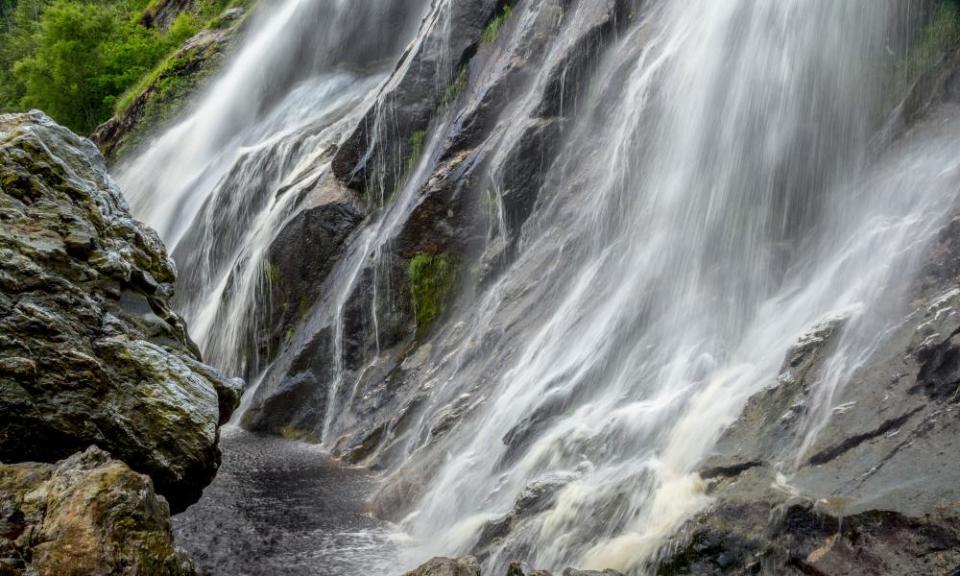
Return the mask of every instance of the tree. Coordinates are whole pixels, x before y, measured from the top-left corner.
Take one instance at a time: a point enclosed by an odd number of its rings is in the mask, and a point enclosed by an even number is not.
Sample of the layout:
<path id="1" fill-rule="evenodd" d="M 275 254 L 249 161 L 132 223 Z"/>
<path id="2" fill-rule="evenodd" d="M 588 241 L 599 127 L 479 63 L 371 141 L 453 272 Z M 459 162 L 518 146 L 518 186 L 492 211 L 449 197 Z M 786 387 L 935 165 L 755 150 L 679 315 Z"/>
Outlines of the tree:
<path id="1" fill-rule="evenodd" d="M 68 0 L 58 0 L 44 10 L 32 39 L 35 48 L 30 55 L 16 62 L 13 67 L 13 76 L 23 87 L 23 94 L 19 101 L 20 108 L 41 108 L 61 123 L 80 133 L 88 133 L 111 114 L 113 103 L 117 96 L 155 65 L 170 48 L 156 32 L 140 26 L 119 5 Z"/>

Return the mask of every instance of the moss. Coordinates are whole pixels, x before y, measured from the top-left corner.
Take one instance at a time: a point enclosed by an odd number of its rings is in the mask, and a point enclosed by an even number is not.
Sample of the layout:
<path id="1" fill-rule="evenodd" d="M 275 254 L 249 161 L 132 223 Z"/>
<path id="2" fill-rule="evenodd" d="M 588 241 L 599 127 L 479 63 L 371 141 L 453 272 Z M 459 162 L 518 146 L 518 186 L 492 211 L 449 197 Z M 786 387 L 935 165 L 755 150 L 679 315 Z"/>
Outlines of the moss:
<path id="1" fill-rule="evenodd" d="M 412 175 L 418 164 L 423 153 L 426 141 L 426 131 L 422 130 L 418 130 L 412 134 L 408 146 L 408 151 L 405 174 L 407 178 Z"/>
<path id="2" fill-rule="evenodd" d="M 410 260 L 408 272 L 411 299 L 416 322 L 416 333 L 418 338 L 424 336 L 428 331 L 434 320 L 444 312 L 449 297 L 455 286 L 457 278 L 457 262 L 453 256 L 446 254 L 437 254 L 419 253 Z"/>
<path id="3" fill-rule="evenodd" d="M 301 322 L 306 319 L 309 313 L 310 309 L 310 305 L 309 301 L 305 297 L 301 297 L 298 303 L 298 307 L 299 319 Z"/>
<path id="4" fill-rule="evenodd" d="M 483 31 L 481 37 L 481 44 L 492 44 L 498 38 L 503 27 L 512 14 L 512 10 L 509 4 L 505 4 L 502 9 L 487 25 Z"/>
<path id="5" fill-rule="evenodd" d="M 279 266 L 271 262 L 267 262 L 265 270 L 265 273 L 271 284 L 278 284 L 282 278 L 282 274 L 281 270 Z"/>
<path id="6" fill-rule="evenodd" d="M 465 90 L 468 82 L 468 67 L 465 65 L 460 68 L 457 76 L 451 84 L 447 87 L 443 99 L 443 105 L 450 105 L 456 102 Z"/>
<path id="7" fill-rule="evenodd" d="M 899 65 L 898 78 L 908 86 L 914 82 L 917 78 L 937 64 L 945 54 L 960 47 L 960 3 L 953 0 L 938 0 L 934 6 L 932 17 L 923 31 L 919 40 Z"/>

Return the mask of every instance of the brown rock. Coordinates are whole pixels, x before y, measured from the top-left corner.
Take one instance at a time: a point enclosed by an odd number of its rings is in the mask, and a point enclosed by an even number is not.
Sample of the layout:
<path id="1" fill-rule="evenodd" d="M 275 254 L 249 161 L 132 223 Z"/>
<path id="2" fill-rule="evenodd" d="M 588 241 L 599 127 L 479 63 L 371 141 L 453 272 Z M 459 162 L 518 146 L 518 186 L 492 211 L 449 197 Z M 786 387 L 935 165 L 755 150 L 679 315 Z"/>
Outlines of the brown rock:
<path id="1" fill-rule="evenodd" d="M 194 571 L 190 561 L 173 546 L 168 506 L 165 500 L 154 492 L 151 478 L 134 472 L 95 446 L 55 464 L 32 463 L 0 464 L 0 574 L 54 576 L 132 575 L 143 576 L 192 576 Z"/>

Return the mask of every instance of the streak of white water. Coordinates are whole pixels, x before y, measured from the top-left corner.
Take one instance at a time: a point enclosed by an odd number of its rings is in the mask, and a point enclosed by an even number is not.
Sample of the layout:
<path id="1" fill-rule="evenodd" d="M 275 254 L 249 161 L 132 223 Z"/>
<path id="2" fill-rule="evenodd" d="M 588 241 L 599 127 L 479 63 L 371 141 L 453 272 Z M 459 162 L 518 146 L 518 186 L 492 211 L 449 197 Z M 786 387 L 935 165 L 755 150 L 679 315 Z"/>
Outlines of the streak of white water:
<path id="1" fill-rule="evenodd" d="M 584 108 L 601 110 L 569 120 L 564 148 L 539 196 L 539 205 L 518 240 L 517 260 L 439 335 L 435 363 L 419 385 L 431 395 L 406 454 L 411 467 L 427 471 L 423 498 L 402 525 L 416 543 L 409 560 L 472 549 L 485 522 L 504 517 L 532 487 L 557 486 L 555 504 L 520 521 L 486 561 L 491 568 L 519 556 L 549 569 L 569 564 L 642 571 L 665 535 L 708 501 L 694 468 L 753 392 L 773 383 L 788 348 L 811 327 L 838 314 L 849 319 L 810 410 L 807 436 L 785 460 L 785 475 L 832 411 L 834 394 L 883 337 L 896 295 L 957 192 L 957 161 L 944 140 L 931 137 L 904 143 L 875 164 L 866 154 L 880 87 L 875 55 L 881 52 L 894 0 L 660 0 L 644 2 L 629 30 L 610 47 L 596 77 L 599 91 Z M 382 2 L 287 0 L 264 22 L 189 119 L 167 132 L 120 174 L 136 213 L 158 228 L 169 243 L 202 255 L 187 315 L 208 359 L 229 370 L 242 369 L 242 339 L 262 289 L 264 250 L 290 213 L 296 190 L 314 185 L 330 167 L 322 152 L 365 106 L 380 73 L 354 74 L 336 66 L 356 36 L 359 6 L 380 6 Z M 329 291 L 306 322 L 334 326 L 323 439 L 329 442 L 348 427 L 354 374 L 344 369 L 345 310 L 365 268 L 377 261 L 415 206 L 417 191 L 434 166 L 449 122 L 436 118 L 423 158 L 401 188 L 388 195 L 373 178 L 374 212 L 330 274 Z M 500 129 L 486 147 L 497 234 L 508 234 L 503 182 L 515 145 L 534 116 L 548 72 L 547 67 L 504 107 Z M 480 408 L 434 446 L 424 446 L 439 413 L 464 398 Z M 577 36 L 568 28 L 551 41 L 557 59 Z M 375 142 L 396 111 L 380 110 L 371 132 Z M 518 19 L 542 3 L 521 1 L 513 11 Z M 448 2 L 436 2 L 432 15 L 439 18 Z M 595 0 L 565 3 L 577 11 Z"/>
<path id="2" fill-rule="evenodd" d="M 262 368 L 258 343 L 270 281 L 265 257 L 273 239 L 296 210 L 298 202 L 330 173 L 330 148 L 370 105 L 393 57 L 412 32 L 423 3 L 419 0 L 352 2 L 345 0 L 288 0 L 262 9 L 269 14 L 260 19 L 236 56 L 185 120 L 160 135 L 120 170 L 119 177 L 134 213 L 157 229 L 181 265 L 180 308 L 207 361 L 228 372 L 256 376 Z"/>
<path id="3" fill-rule="evenodd" d="M 897 148 L 875 168 L 866 159 L 880 79 L 875 66 L 891 16 L 892 2 L 680 0 L 660 2 L 611 52 L 603 74 L 629 74 L 625 83 L 610 82 L 600 98 L 617 102 L 607 118 L 581 117 L 554 172 L 562 175 L 540 192 L 549 200 L 525 231 L 520 258 L 464 319 L 467 328 L 435 393 L 438 404 L 475 391 L 476 378 L 485 378 L 479 414 L 443 443 L 420 506 L 403 524 L 423 546 L 412 558 L 473 548 L 486 522 L 505 517 L 531 488 L 549 483 L 562 485 L 551 509 L 518 522 L 487 562 L 496 567 L 517 556 L 553 570 L 567 564 L 641 571 L 664 537 L 708 501 L 694 468 L 756 390 L 773 384 L 788 347 L 816 324 L 839 314 L 850 319 L 809 417 L 809 439 L 832 410 L 831 398 L 893 320 L 897 291 L 909 280 L 917 250 L 931 238 L 956 196 L 958 173 L 947 138 L 931 138 Z M 503 331 L 518 306 L 543 320 L 525 331 Z M 565 189 L 564 182 L 590 182 L 590 191 Z M 480 354 L 473 342 L 496 342 Z M 427 418 L 419 435 L 425 438 L 433 421 Z"/>

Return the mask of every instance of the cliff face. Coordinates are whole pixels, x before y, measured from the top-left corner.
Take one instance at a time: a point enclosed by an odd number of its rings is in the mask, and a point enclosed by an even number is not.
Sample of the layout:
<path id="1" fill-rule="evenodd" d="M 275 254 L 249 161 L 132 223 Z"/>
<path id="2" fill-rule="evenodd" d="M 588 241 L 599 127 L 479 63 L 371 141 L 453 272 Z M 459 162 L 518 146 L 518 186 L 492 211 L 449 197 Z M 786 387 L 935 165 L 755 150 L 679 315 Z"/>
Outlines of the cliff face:
<path id="1" fill-rule="evenodd" d="M 811 316 L 738 350 L 745 324 L 806 289 L 817 260 L 833 254 L 836 246 L 820 246 L 842 219 L 856 220 L 874 190 L 855 188 L 861 204 L 829 203 L 844 185 L 829 181 L 835 171 L 878 171 L 877 189 L 899 157 L 957 135 L 958 60 L 950 56 L 921 79 L 893 113 L 844 109 L 860 80 L 831 75 L 836 54 L 789 65 L 790 85 L 729 42 L 717 50 L 735 50 L 715 68 L 681 69 L 682 86 L 711 90 L 693 111 L 714 121 L 665 127 L 658 123 L 684 94 L 661 86 L 669 8 L 690 4 L 620 0 L 544 0 L 512 3 L 481 0 L 427 5 L 419 30 L 366 108 L 336 108 L 339 121 L 288 130 L 233 165 L 178 244 L 176 258 L 190 270 L 180 281 L 192 309 L 215 280 L 226 279 L 214 305 L 241 311 L 259 315 L 226 346 L 254 376 L 265 369 L 242 423 L 250 429 L 322 442 L 344 460 L 390 471 L 372 504 L 377 515 L 398 520 L 421 507 L 411 522 L 438 539 L 455 520 L 475 528 L 457 542 L 491 567 L 550 548 L 550 559 L 590 556 L 594 542 L 645 529 L 637 519 L 661 484 L 657 457 L 681 415 L 711 420 L 710 406 L 673 406 L 726 376 L 718 365 L 741 353 L 771 377 L 714 400 L 744 406 L 733 422 L 709 422 L 691 450 L 718 441 L 704 462 L 678 465 L 701 512 L 641 542 L 622 542 L 620 559 L 643 557 L 648 565 L 627 567 L 667 574 L 949 572 L 958 566 L 956 461 L 947 457 L 956 439 L 958 211 L 950 202 L 924 214 L 927 238 L 894 246 L 910 256 L 877 264 L 910 280 L 860 312 L 820 316 L 852 281 L 825 273 L 820 280 L 837 286 L 786 311 Z M 861 358 L 829 398 L 823 398 L 850 326 L 883 317 L 882 345 Z M 687 139 L 673 151 L 682 161 L 651 185 L 643 171 L 659 171 L 658 154 L 676 127 Z M 785 39 L 825 35 L 836 22 L 809 20 L 817 26 L 777 29 Z M 848 165 L 829 157 L 847 153 L 851 131 L 872 145 Z M 644 215 L 688 201 L 666 228 Z M 247 228 L 263 220 L 278 228 L 245 247 Z M 663 240 L 668 263 L 637 247 Z M 676 304 L 692 284 L 705 290 L 687 302 L 694 315 Z M 669 367 L 644 364 L 659 353 L 681 358 Z M 815 51 L 805 43 L 781 55 L 785 61 Z M 727 83 L 726 72 L 747 74 L 742 91 Z M 835 265 L 842 270 L 869 254 L 862 251 Z M 642 223 L 611 240 L 629 217 Z M 904 197 L 930 180 L 902 184 Z M 668 381 L 684 393 L 644 386 Z M 765 141 L 772 124 L 788 135 Z M 437 570 L 474 570 L 440 561 Z M 469 510 L 457 517 L 444 497 Z M 636 291 L 625 299 L 619 289 L 633 281 Z M 877 221 L 896 221 L 900 214 L 881 212 Z M 952 157 L 933 170 L 950 174 Z M 683 356 L 706 341 L 707 353 Z M 587 425 L 573 416 L 592 409 Z M 617 271 L 597 281 L 603 266 Z M 872 55 L 888 59 L 889 45 Z M 262 277 L 243 278 L 244 266 Z M 738 267 L 752 256 L 755 268 Z"/>
<path id="2" fill-rule="evenodd" d="M 816 402 L 818 384 L 829 376 L 831 354 L 841 343 L 847 318 L 831 318 L 801 337 L 786 356 L 778 377 L 750 399 L 740 417 L 726 430 L 699 471 L 714 502 L 710 508 L 685 524 L 665 552 L 658 574 L 754 574 L 759 570 L 782 574 L 954 574 L 960 566 L 960 462 L 951 456 L 960 435 L 960 387 L 958 329 L 960 325 L 960 207 L 953 206 L 896 307 L 899 321 L 882 346 L 865 359 L 833 399 L 834 411 L 812 442 L 806 442 L 803 421 Z M 894 113 L 876 143 L 885 150 L 879 162 L 926 130 L 955 133 L 960 124 L 960 55 L 957 51 L 925 74 Z M 788 482 L 782 472 L 788 467 L 796 467 Z"/>
<path id="3" fill-rule="evenodd" d="M 580 217 L 563 203 L 591 182 L 566 182 L 557 169 L 602 160 L 584 155 L 560 164 L 566 127 L 579 115 L 608 113 L 579 107 L 596 81 L 598 55 L 632 24 L 642 9 L 628 2 L 526 2 L 511 19 L 503 4 L 478 2 L 458 6 L 448 21 L 427 17 L 420 35 L 384 86 L 377 103 L 340 144 L 332 161 L 333 174 L 370 202 L 410 203 L 410 210 L 357 275 L 338 304 L 343 324 L 306 313 L 283 321 L 283 331 L 295 330 L 267 371 L 243 423 L 249 428 L 324 441 L 346 460 L 395 470 L 373 502 L 378 514 L 399 520 L 421 496 L 448 454 L 457 452 L 456 430 L 489 403 L 489 372 L 516 359 L 495 340 L 509 341 L 533 321 L 527 314 L 551 287 L 514 283 L 510 277 L 499 286 L 501 306 L 482 319 L 448 313 L 457 303 L 449 282 L 480 294 L 520 257 L 526 267 L 547 271 L 552 264 L 545 254 L 518 254 L 528 220 L 551 208 L 559 219 Z M 846 319 L 830 318 L 798 341 L 785 358 L 779 377 L 751 399 L 699 471 L 710 506 L 674 532 L 649 568 L 662 574 L 791 573 L 805 574 L 946 573 L 960 566 L 956 459 L 947 457 L 956 441 L 956 364 L 957 208 L 953 206 L 935 241 L 924 249 L 915 283 L 888 302 L 903 319 L 832 401 L 842 409 L 818 431 L 814 444 L 800 448 L 810 427 L 806 417 Z M 870 162 L 877 166 L 931 133 L 957 133 L 958 69 L 955 55 L 924 76 L 874 138 Z M 531 553 L 521 534 L 531 520 L 551 509 L 570 477 L 532 482 L 517 499 L 514 509 L 482 526 L 472 550 L 484 560 Z M 576 391 L 529 415 L 501 436 L 506 451 L 494 467 L 507 470 L 583 391 Z M 307 237 L 277 236 L 272 252 L 290 251 Z M 455 40 L 442 60 L 435 45 L 449 33 Z M 341 287 L 331 272 L 317 292 Z M 279 282 L 295 286 L 298 277 L 284 268 Z M 600 532 L 607 526 L 605 519 L 583 512 Z M 473 381 L 451 393 L 443 389 L 454 381 Z M 547 189 L 568 195 L 559 199 L 539 197 Z M 783 484 L 783 467 L 793 470 L 790 485 Z M 345 252 L 327 253 L 321 261 L 339 260 Z M 575 259 L 579 246 L 569 246 L 563 256 Z M 491 186 L 501 187 L 491 208 Z M 342 356 L 339 366 L 329 360 L 331 352 Z M 483 31 L 499 20 L 494 36 Z M 500 322 L 478 328 L 468 322 Z M 452 316 L 467 322 L 443 323 Z"/>
<path id="4" fill-rule="evenodd" d="M 202 362 L 181 318 L 168 306 L 176 271 L 156 233 L 133 219 L 94 145 L 61 127 L 39 112 L 0 116 L 0 412 L 0 473 L 13 488 L 2 495 L 11 504 L 2 508 L 4 562 L 18 569 L 35 561 L 41 573 L 112 573 L 112 561 L 126 566 L 121 573 L 177 574 L 179 561 L 172 561 L 166 499 L 176 511 L 195 501 L 216 472 L 219 461 L 218 430 L 237 405 L 243 382 L 223 376 Z M 84 559 L 98 568 L 64 568 L 72 562 L 56 543 L 73 537 L 74 530 L 82 530 L 87 548 L 96 549 L 103 530 L 118 551 L 116 556 L 102 550 Z M 83 509 L 70 503 L 85 497 L 106 507 Z M 44 499 L 22 499 L 22 494 L 41 489 Z M 57 466 L 16 462 L 51 462 L 71 457 Z M 154 567 L 136 572 L 148 556 Z M 131 527 L 123 523 L 124 514 L 136 519 Z M 91 445 L 100 448 L 75 457 Z M 121 499 L 113 513 L 111 498 Z M 134 536 L 117 532 L 129 528 Z"/>

